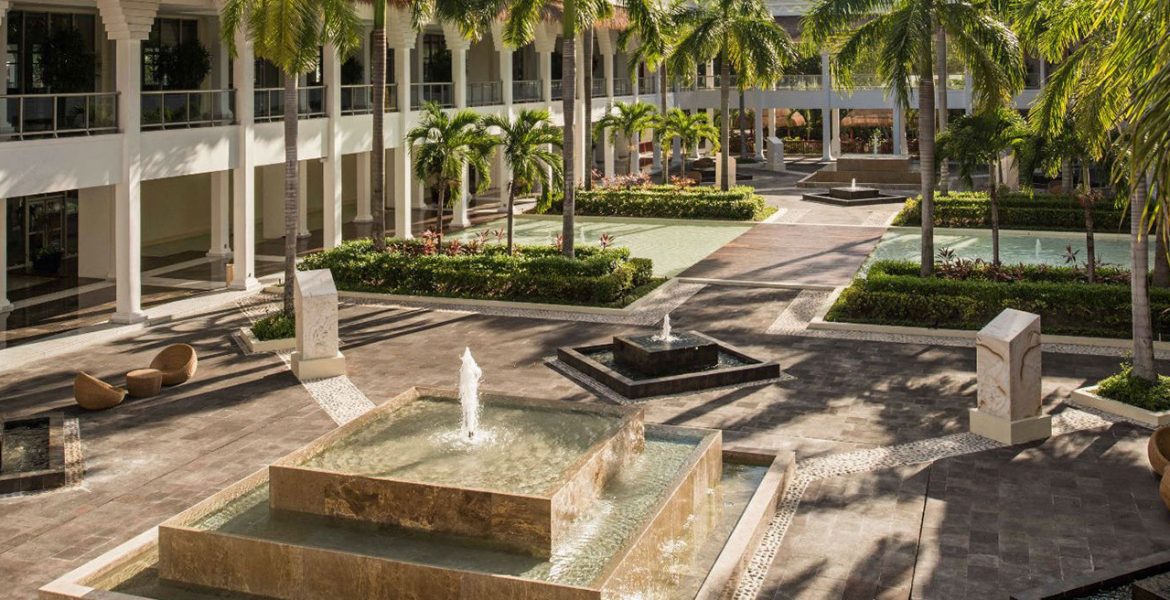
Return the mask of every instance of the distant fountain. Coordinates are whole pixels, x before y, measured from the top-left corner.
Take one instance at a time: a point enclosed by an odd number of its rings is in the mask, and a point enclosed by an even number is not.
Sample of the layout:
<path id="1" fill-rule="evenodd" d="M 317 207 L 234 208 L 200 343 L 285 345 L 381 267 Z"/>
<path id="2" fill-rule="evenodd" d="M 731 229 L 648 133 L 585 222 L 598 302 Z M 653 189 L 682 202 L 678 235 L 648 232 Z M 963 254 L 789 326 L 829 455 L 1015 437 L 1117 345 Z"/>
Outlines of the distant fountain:
<path id="1" fill-rule="evenodd" d="M 469 348 L 465 348 L 462 358 L 459 381 L 459 397 L 462 410 L 462 420 L 461 435 L 470 440 L 474 440 L 478 432 L 480 407 L 479 396 L 479 382 L 482 377 L 482 371 L 475 362 Z"/>
<path id="2" fill-rule="evenodd" d="M 857 189 L 856 178 L 852 178 L 854 179 L 851 179 L 851 184 L 850 188 L 851 190 L 855 190 Z"/>
<path id="3" fill-rule="evenodd" d="M 660 333 L 652 337 L 656 341 L 668 343 L 677 339 L 672 334 L 672 330 L 669 313 L 664 316 Z"/>
<path id="4" fill-rule="evenodd" d="M 1042 247 L 1041 240 L 1037 238 L 1035 245 L 1035 258 L 1038 263 L 1041 257 Z"/>

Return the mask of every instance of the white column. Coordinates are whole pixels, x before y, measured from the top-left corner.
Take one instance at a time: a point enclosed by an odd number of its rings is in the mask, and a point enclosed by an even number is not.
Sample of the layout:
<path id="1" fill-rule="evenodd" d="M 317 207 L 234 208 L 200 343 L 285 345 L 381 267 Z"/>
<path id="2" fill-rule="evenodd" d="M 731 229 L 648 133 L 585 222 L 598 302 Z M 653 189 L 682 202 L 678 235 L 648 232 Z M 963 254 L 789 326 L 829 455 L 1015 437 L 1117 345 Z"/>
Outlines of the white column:
<path id="1" fill-rule="evenodd" d="M 841 146 L 841 116 L 840 109 L 835 108 L 831 110 L 832 118 L 832 149 L 833 155 L 838 157 L 842 155 Z"/>
<path id="2" fill-rule="evenodd" d="M 210 24 L 215 30 L 213 41 L 210 48 L 212 55 L 212 85 L 213 89 L 225 90 L 230 88 L 231 78 L 231 59 L 227 44 L 221 40 L 221 26 L 217 19 L 209 18 Z M 221 113 L 229 119 L 233 118 L 233 110 L 230 94 L 220 94 L 217 98 Z"/>
<path id="3" fill-rule="evenodd" d="M 322 163 L 323 239 L 323 247 L 327 249 L 335 247 L 342 242 L 342 208 L 343 204 L 342 189 L 343 172 L 342 167 L 340 114 L 341 64 L 339 52 L 332 46 L 326 46 L 324 50 L 323 77 L 326 86 L 325 95 L 325 107 L 327 120 L 325 147 L 326 153 Z"/>
<path id="4" fill-rule="evenodd" d="M 7 235 L 8 231 L 7 218 L 7 198 L 0 198 L 0 313 L 4 313 L 12 309 L 12 305 L 7 297 L 7 273 L 8 269 L 7 260 Z"/>
<path id="5" fill-rule="evenodd" d="M 255 172 L 254 159 L 254 56 L 250 40 L 242 32 L 236 34 L 237 57 L 233 62 L 233 86 L 235 90 L 235 99 L 237 128 L 237 162 L 232 172 L 233 248 L 234 275 L 230 287 L 237 290 L 257 289 L 261 286 L 255 276 Z"/>
<path id="6" fill-rule="evenodd" d="M 354 223 L 372 223 L 371 200 L 371 152 L 362 152 L 355 155 L 356 161 L 356 202 L 357 212 Z"/>
<path id="7" fill-rule="evenodd" d="M 211 240 L 207 254 L 208 258 L 222 259 L 230 257 L 232 253 L 230 245 L 230 206 L 231 190 L 230 173 L 226 171 L 218 171 L 210 174 L 211 182 L 211 196 L 210 200 L 211 216 L 210 234 Z"/>
<path id="8" fill-rule="evenodd" d="M 822 161 L 833 161 L 832 144 L 833 135 L 831 115 L 832 111 L 833 83 L 831 72 L 830 55 L 826 52 L 821 55 L 822 86 L 824 94 L 822 109 Z"/>
<path id="9" fill-rule="evenodd" d="M 140 144 L 141 82 L 141 41 L 136 39 L 118 39 L 116 43 L 116 87 L 121 99 L 118 103 L 119 126 L 122 132 L 120 176 L 115 186 L 116 308 L 112 321 L 119 323 L 133 323 L 145 320 L 146 316 L 141 306 L 141 170 Z"/>
<path id="10" fill-rule="evenodd" d="M 451 54 L 454 95 L 454 102 L 457 109 L 467 108 L 466 94 L 467 86 L 467 52 L 470 44 L 459 32 L 455 25 L 444 25 L 444 29 L 446 45 Z M 453 218 L 452 225 L 457 228 L 467 227 L 470 223 L 468 215 L 468 208 L 471 198 L 468 164 L 463 164 L 462 173 L 459 189 L 453 203 Z"/>
<path id="11" fill-rule="evenodd" d="M 410 28 L 410 17 L 408 12 L 393 8 L 394 22 L 401 22 L 400 29 L 388 33 L 388 42 L 393 49 L 394 62 L 393 66 L 396 85 L 399 125 L 399 130 L 404 136 L 409 127 L 409 118 L 412 113 L 410 101 L 411 82 L 411 51 L 414 47 L 417 37 Z M 399 141 L 397 147 L 392 153 L 394 179 L 392 185 L 388 186 L 387 203 L 392 197 L 394 209 L 394 229 L 396 237 L 404 239 L 411 238 L 413 234 L 411 230 L 412 216 L 411 198 L 413 179 L 409 149 L 405 147 L 405 142 Z M 371 160 L 386 160 L 385 156 L 372 156 Z"/>
<path id="12" fill-rule="evenodd" d="M 552 53 L 555 49 L 557 34 L 547 25 L 540 25 L 536 28 L 533 45 L 538 57 L 538 76 L 541 86 L 541 100 L 551 109 L 553 102 L 551 93 L 552 79 Z"/>
<path id="13" fill-rule="evenodd" d="M 893 127 L 892 136 L 893 154 L 897 156 L 905 155 L 906 143 L 905 113 L 901 103 L 896 100 L 893 107 Z"/>
<path id="14" fill-rule="evenodd" d="M 6 85 L 7 53 L 8 48 L 7 37 L 7 30 L 8 24 L 6 19 L 6 15 L 8 7 L 8 0 L 0 0 L 0 84 L 5 88 L 0 88 L 0 135 L 9 130 L 10 125 L 7 120 L 7 100 L 1 97 L 7 93 Z M 5 290 L 0 289 L 0 307 L 3 306 Z"/>
<path id="15" fill-rule="evenodd" d="M 761 90 L 757 89 L 754 92 L 756 97 L 754 121 L 754 138 L 755 142 L 754 155 L 757 160 L 762 162 L 764 159 L 764 121 L 763 94 Z"/>
<path id="16" fill-rule="evenodd" d="M 502 151 L 497 150 L 495 157 L 495 179 L 498 190 L 498 195 L 499 205 L 498 212 L 507 213 L 507 203 L 509 195 L 509 185 L 511 178 L 511 171 Z"/>
<path id="17" fill-rule="evenodd" d="M 641 172 L 640 161 L 640 155 L 641 137 L 640 133 L 635 133 L 632 142 L 635 151 L 629 158 L 629 170 L 632 175 Z M 640 81 L 636 64 L 630 74 L 632 96 L 635 103 L 640 101 Z"/>
<path id="18" fill-rule="evenodd" d="M 586 120 L 584 109 L 584 99 L 586 94 L 590 94 L 591 90 L 584 89 L 584 43 L 583 36 L 578 36 L 576 40 L 576 57 L 575 66 L 576 76 L 574 84 L 576 88 L 574 113 L 576 122 L 574 127 L 575 161 L 574 176 L 577 184 L 583 184 L 586 178 L 590 176 L 593 162 L 591 154 L 586 152 L 584 131 Z"/>
<path id="19" fill-rule="evenodd" d="M 966 102 L 965 109 L 966 114 L 970 115 L 973 111 L 973 77 L 970 71 L 966 71 L 964 74 L 964 93 Z"/>
<path id="20" fill-rule="evenodd" d="M 614 94 L 614 55 L 612 52 L 606 53 L 603 52 L 602 57 L 603 75 L 605 82 L 605 88 L 608 105 L 612 105 Z"/>
<path id="21" fill-rule="evenodd" d="M 507 114 L 511 115 L 511 107 L 514 102 L 513 95 L 514 88 L 513 81 L 513 50 L 502 43 L 499 52 L 499 63 L 501 87 L 501 96 L 502 102 L 507 110 Z"/>
<path id="22" fill-rule="evenodd" d="M 712 89 L 715 88 L 715 65 L 714 61 L 708 61 L 706 66 L 705 81 L 706 85 L 704 86 L 708 89 Z"/>
<path id="23" fill-rule="evenodd" d="M 298 207 L 298 238 L 305 238 L 309 237 L 311 233 L 308 227 L 308 171 L 309 165 L 308 161 L 301 161 L 297 168 L 298 180 L 298 191 L 297 195 Z"/>
<path id="24" fill-rule="evenodd" d="M 602 54 L 603 76 L 605 81 L 606 99 L 607 110 L 612 108 L 614 104 L 614 82 L 615 76 L 613 47 L 607 36 L 606 43 L 602 45 Z M 615 148 L 610 136 L 610 132 L 607 128 L 602 134 L 602 139 L 597 140 L 601 145 L 603 156 L 603 170 L 605 178 L 612 178 L 616 176 L 615 167 Z"/>

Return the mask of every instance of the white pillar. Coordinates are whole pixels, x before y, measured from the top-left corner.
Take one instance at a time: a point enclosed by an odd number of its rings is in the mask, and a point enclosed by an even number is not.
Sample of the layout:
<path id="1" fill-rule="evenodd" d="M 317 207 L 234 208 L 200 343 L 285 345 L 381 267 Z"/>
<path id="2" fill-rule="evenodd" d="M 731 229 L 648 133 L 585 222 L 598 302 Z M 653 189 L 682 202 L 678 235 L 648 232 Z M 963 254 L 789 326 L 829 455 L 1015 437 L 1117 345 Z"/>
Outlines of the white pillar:
<path id="1" fill-rule="evenodd" d="M 614 55 L 612 52 L 606 53 L 602 52 L 602 57 L 603 75 L 605 83 L 605 91 L 608 105 L 612 105 L 614 94 Z"/>
<path id="2" fill-rule="evenodd" d="M 7 235 L 8 231 L 7 218 L 8 211 L 6 198 L 0 198 L 0 313 L 4 313 L 12 309 L 12 305 L 7 297 L 7 273 L 8 269 L 7 258 Z"/>
<path id="3" fill-rule="evenodd" d="M 455 108 L 462 109 L 467 107 L 466 95 L 467 83 L 467 53 L 470 43 L 459 32 L 457 26 L 444 24 L 445 42 L 451 55 Z M 471 198 L 468 164 L 463 164 L 459 189 L 453 203 L 453 218 L 452 225 L 457 228 L 463 228 L 469 226 L 468 208 Z"/>
<path id="4" fill-rule="evenodd" d="M 119 323 L 133 323 L 145 320 L 146 316 L 141 306 L 141 181 L 140 132 L 141 41 L 136 39 L 118 39 L 116 43 L 116 87 L 122 101 L 118 102 L 119 126 L 122 132 L 120 176 L 115 186 L 116 259 L 115 263 L 116 283 L 116 311 L 111 321 Z"/>
<path id="5" fill-rule="evenodd" d="M 8 0 L 0 0 L 0 79 L 5 80 L 0 83 L 5 86 L 0 91 L 0 96 L 3 96 L 7 93 L 6 85 L 7 53 L 8 48 L 7 37 L 8 24 L 6 19 L 6 15 L 8 7 Z M 7 120 L 7 100 L 0 97 L 0 136 L 9 130 L 10 124 Z M 3 306 L 5 290 L 0 289 L 0 307 Z"/>
<path id="6" fill-rule="evenodd" d="M 211 216 L 210 235 L 211 239 L 207 256 L 211 258 L 220 259 L 229 258 L 232 254 L 230 243 L 230 206 L 231 190 L 230 173 L 226 171 L 218 171 L 210 174 L 211 180 Z"/>
<path id="7" fill-rule="evenodd" d="M 509 195 L 509 185 L 511 178 L 511 171 L 502 151 L 497 150 L 495 154 L 494 166 L 496 171 L 495 178 L 498 191 L 498 197 L 499 205 L 498 212 L 507 213 L 507 203 Z"/>
<path id="8" fill-rule="evenodd" d="M 754 90 L 756 96 L 754 122 L 754 154 L 756 159 L 762 162 L 764 159 L 764 122 L 763 94 L 761 90 Z"/>
<path id="9" fill-rule="evenodd" d="M 574 94 L 575 102 L 575 115 L 574 140 L 575 148 L 574 157 L 576 162 L 574 172 L 575 183 L 581 185 L 591 175 L 593 162 L 591 152 L 587 152 L 585 145 L 585 131 L 586 116 L 584 110 L 584 99 L 586 94 L 590 94 L 591 90 L 584 89 L 584 71 L 586 67 L 584 63 L 584 43 L 583 36 L 578 36 L 576 40 L 576 76 L 574 84 L 578 93 Z"/>
<path id="10" fill-rule="evenodd" d="M 502 103 L 507 110 L 507 114 L 511 114 L 511 107 L 514 102 L 513 93 L 514 89 L 513 80 L 513 49 L 501 44 L 499 51 L 499 64 L 501 87 L 501 97 Z"/>
<path id="11" fill-rule="evenodd" d="M 356 202 L 357 212 L 354 223 L 372 223 L 371 200 L 371 152 L 362 152 L 355 155 L 356 163 Z"/>
<path id="12" fill-rule="evenodd" d="M 555 49 L 557 34 L 550 26 L 543 24 L 537 27 L 533 43 L 534 48 L 538 56 L 538 75 L 541 86 L 541 100 L 551 109 L 553 102 L 551 91 L 552 85 L 552 53 Z"/>
<path id="13" fill-rule="evenodd" d="M 606 129 L 603 133 L 603 140 L 601 140 L 603 153 L 604 176 L 608 179 L 612 179 L 616 176 L 615 167 L 615 146 L 611 140 L 610 135 L 610 130 Z"/>
<path id="14" fill-rule="evenodd" d="M 233 86 L 235 90 L 235 99 L 237 128 L 237 162 L 232 172 L 233 248 L 234 275 L 230 287 L 237 290 L 259 289 L 260 285 L 255 276 L 255 172 L 254 159 L 254 56 L 250 40 L 242 32 L 236 34 L 237 57 L 233 62 Z"/>
<path id="15" fill-rule="evenodd" d="M 905 154 L 906 146 L 906 140 L 905 113 L 901 103 L 896 100 L 893 109 L 892 143 L 893 147 L 893 154 L 897 156 L 901 156 Z"/>
<path id="16" fill-rule="evenodd" d="M 966 102 L 965 109 L 966 114 L 972 114 L 973 110 L 973 77 L 970 71 L 966 71 L 964 75 L 964 93 Z"/>
<path id="17" fill-rule="evenodd" d="M 706 66 L 705 81 L 705 86 L 707 89 L 711 89 L 715 88 L 715 70 L 714 61 L 708 61 Z"/>
<path id="18" fill-rule="evenodd" d="M 298 238 L 305 238 L 309 237 L 311 233 L 308 227 L 308 169 L 309 165 L 307 161 L 301 161 L 297 168 L 298 182 L 298 191 L 297 195 L 298 209 Z"/>
<path id="19" fill-rule="evenodd" d="M 325 88 L 325 107 L 327 120 L 325 147 L 326 153 L 322 163 L 323 239 L 323 247 L 327 249 L 335 247 L 342 242 L 342 208 L 343 204 L 342 189 L 343 174 L 342 169 L 340 110 L 341 62 L 338 50 L 332 46 L 324 47 L 323 76 Z"/>
<path id="20" fill-rule="evenodd" d="M 824 93 L 822 108 L 822 161 L 834 161 L 834 156 L 832 152 L 832 144 L 833 134 L 831 116 L 832 111 L 833 83 L 831 73 L 830 55 L 825 51 L 821 56 L 822 86 Z"/>
<path id="21" fill-rule="evenodd" d="M 388 23 L 396 23 L 395 29 L 388 31 L 388 43 L 394 50 L 394 74 L 398 106 L 399 130 L 404 136 L 409 127 L 409 118 L 412 113 L 410 101 L 411 82 L 411 51 L 414 47 L 417 37 L 411 27 L 410 15 L 407 11 L 394 8 L 388 16 Z M 388 187 L 387 201 L 393 198 L 395 236 L 404 239 L 411 238 L 412 209 L 410 200 L 412 191 L 413 177 L 411 167 L 411 154 L 403 141 L 399 141 L 396 150 L 392 153 L 394 180 L 392 186 Z M 372 156 L 371 160 L 386 160 L 386 156 Z"/>
<path id="22" fill-rule="evenodd" d="M 838 157 L 842 155 L 841 146 L 841 116 L 840 109 L 835 108 L 831 110 L 832 118 L 832 149 L 833 155 Z"/>

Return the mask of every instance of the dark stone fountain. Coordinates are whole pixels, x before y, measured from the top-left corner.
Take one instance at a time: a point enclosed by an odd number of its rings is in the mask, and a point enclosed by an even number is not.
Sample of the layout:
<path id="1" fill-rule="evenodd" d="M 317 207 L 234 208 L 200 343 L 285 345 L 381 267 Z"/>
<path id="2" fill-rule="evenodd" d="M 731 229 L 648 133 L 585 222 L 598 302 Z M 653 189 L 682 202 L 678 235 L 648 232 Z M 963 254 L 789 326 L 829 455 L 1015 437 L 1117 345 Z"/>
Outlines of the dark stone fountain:
<path id="1" fill-rule="evenodd" d="M 780 378 L 780 365 L 774 362 L 759 360 L 732 346 L 704 334 L 693 331 L 671 332 L 668 315 L 659 334 L 614 337 L 612 343 L 580 347 L 564 347 L 557 349 L 560 362 L 593 379 L 628 399 L 635 399 L 677 394 Z"/>

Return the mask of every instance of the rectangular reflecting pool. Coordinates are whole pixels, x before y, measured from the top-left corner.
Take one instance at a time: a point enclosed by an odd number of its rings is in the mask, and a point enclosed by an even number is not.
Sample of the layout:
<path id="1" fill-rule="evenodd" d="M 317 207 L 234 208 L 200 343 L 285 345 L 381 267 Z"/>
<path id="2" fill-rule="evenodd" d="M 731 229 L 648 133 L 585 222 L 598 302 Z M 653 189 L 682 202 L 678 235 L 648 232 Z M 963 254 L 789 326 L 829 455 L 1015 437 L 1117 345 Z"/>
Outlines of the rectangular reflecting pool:
<path id="1" fill-rule="evenodd" d="M 1070 246 L 1076 253 L 1078 263 L 1083 264 L 1086 259 L 1084 232 L 1059 232 L 1016 230 L 1004 230 L 1000 232 L 1001 261 L 1006 264 L 1034 264 L 1065 265 L 1066 247 Z M 992 258 L 991 230 L 973 229 L 934 228 L 934 243 L 936 251 L 950 248 L 959 258 L 980 258 L 989 262 Z M 907 260 L 916 262 L 919 258 L 920 230 L 916 227 L 892 227 L 884 235 L 870 258 L 870 262 L 878 260 Z M 1125 233 L 1109 233 L 1095 232 L 1095 250 L 1097 258 L 1105 264 L 1128 267 L 1130 259 L 1130 236 Z"/>

